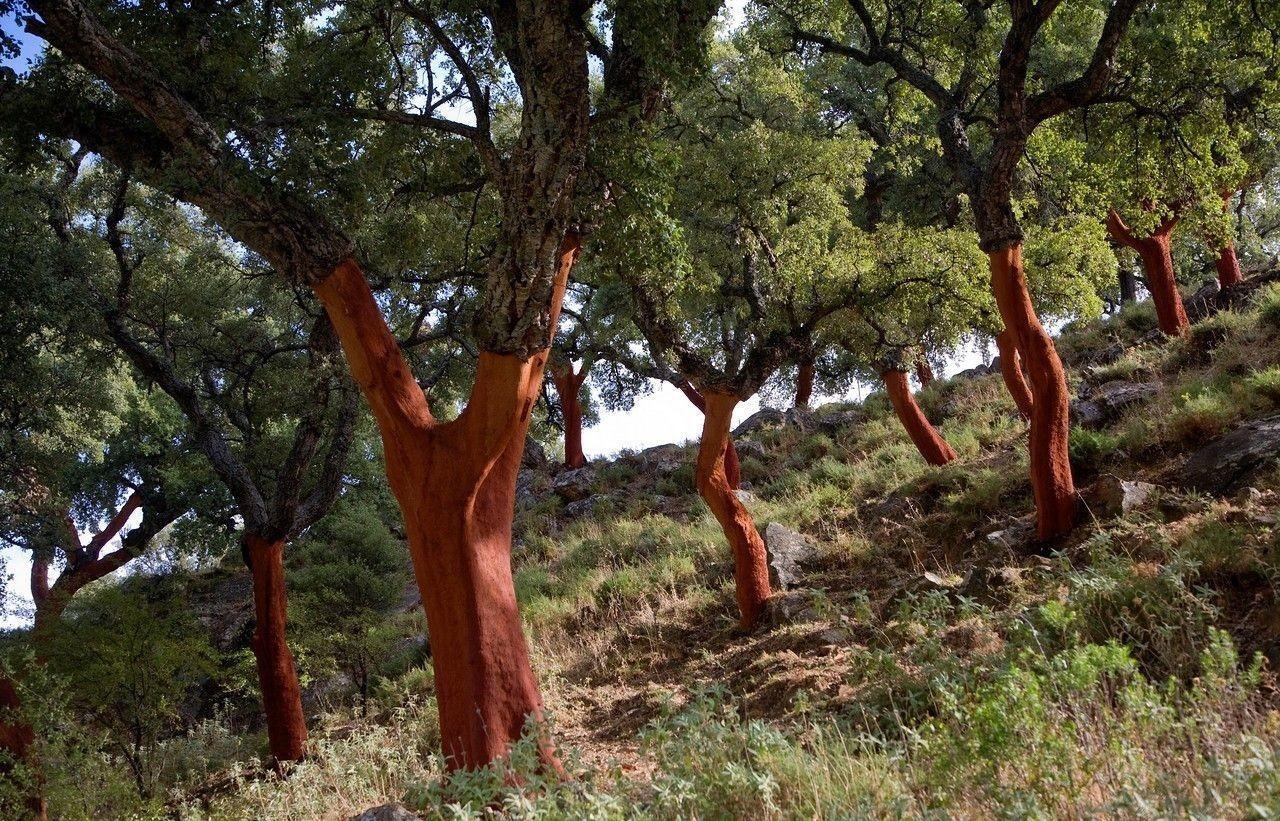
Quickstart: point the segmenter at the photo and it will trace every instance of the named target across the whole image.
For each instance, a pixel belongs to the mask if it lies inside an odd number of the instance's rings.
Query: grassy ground
[[[943,469],[923,464],[879,397],[867,401],[865,421],[826,433],[816,420],[759,431],[742,463],[757,524],[778,521],[807,534],[820,551],[770,627],[745,636],[736,629],[729,553],[711,516],[692,492],[691,466],[663,478],[625,458],[599,468],[609,501],[586,518],[567,520],[552,496],[521,512],[515,576],[535,660],[573,779],[553,783],[539,776],[529,750],[517,751],[509,772],[487,772],[441,781],[429,672],[418,670],[384,686],[369,720],[331,715],[310,759],[284,780],[249,775],[210,800],[171,807],[190,817],[278,819],[342,818],[374,804],[401,800],[428,816],[754,818],[974,816],[1271,817],[1280,813],[1280,712],[1271,669],[1280,644],[1280,608],[1275,597],[1280,545],[1275,529],[1280,470],[1257,476],[1252,491],[1222,500],[1177,490],[1177,472],[1188,450],[1244,421],[1280,408],[1280,288],[1273,286],[1251,308],[1212,317],[1185,340],[1137,345],[1109,365],[1083,365],[1115,340],[1132,344],[1153,325],[1148,307],[1065,332],[1061,344],[1078,387],[1121,378],[1160,381],[1161,393],[1100,430],[1074,432],[1073,461],[1089,509],[1085,525],[1051,551],[1031,549],[1014,535],[1032,509],[1026,479],[1025,432],[996,375],[933,385],[920,400],[962,458]],[[1111,475],[1158,486],[1147,503],[1119,517],[1100,502],[1093,486]],[[956,583],[976,571],[986,585]]]

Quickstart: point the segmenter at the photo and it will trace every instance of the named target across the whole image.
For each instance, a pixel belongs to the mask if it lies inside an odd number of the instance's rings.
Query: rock
[[[817,632],[813,637],[821,646],[838,646],[848,644],[852,641],[852,635],[849,631],[842,628],[830,628]]]
[[[535,488],[538,477],[537,471],[525,467],[517,473],[515,502],[517,509],[523,509],[529,507],[537,501],[537,494]]]
[[[1086,400],[1073,400],[1070,404],[1070,419],[1073,425],[1088,429],[1100,428],[1107,420],[1099,404]]]
[[[1218,438],[1194,453],[1186,462],[1179,478],[1184,486],[1201,492],[1224,496],[1243,484],[1257,472],[1271,464],[1280,454],[1280,414],[1245,424],[1232,432]]]
[[[979,365],[959,372],[952,377],[953,380],[965,380],[978,378],[999,371],[1000,358],[997,356],[990,365]]]
[[[733,491],[738,500],[745,505],[754,503],[758,501],[758,497],[749,490],[740,488]]]
[[[1019,550],[1033,541],[1036,536],[1036,522],[1034,513],[1011,522],[1004,528],[987,534],[986,539],[992,544],[1011,550]]]
[[[1126,408],[1149,401],[1161,391],[1161,385],[1157,382],[1133,382],[1122,380],[1115,380],[1096,388],[1086,400],[1078,400],[1072,403],[1072,416],[1074,421],[1083,427],[1098,427],[1116,419]]]
[[[1099,498],[1109,511],[1114,514],[1126,514],[1146,503],[1157,486],[1146,482],[1122,480],[1115,476],[1109,475],[1104,477],[1098,482],[1097,493]]]
[[[833,433],[848,427],[862,423],[865,419],[865,413],[859,409],[850,409],[813,416],[812,420],[822,431],[829,433]]]
[[[800,578],[800,565],[814,556],[816,551],[811,542],[804,536],[776,522],[770,522],[765,526],[764,538],[770,570],[771,582],[784,591],[795,586]]]
[[[1111,344],[1091,354],[1087,359],[1087,364],[1097,366],[1108,365],[1117,361],[1124,355],[1125,351],[1124,345],[1120,341],[1116,341]]]
[[[642,451],[639,455],[640,464],[647,470],[662,475],[670,475],[679,469],[685,462],[684,447],[676,444],[666,444],[648,448]]]
[[[821,617],[813,606],[808,591],[793,591],[774,594],[767,603],[766,616],[772,626],[820,621]]]
[[[749,456],[762,459],[766,457],[766,450],[763,444],[754,440],[747,439],[734,444],[740,458],[744,458]]]
[[[348,821],[419,821],[419,816],[411,812],[400,803],[392,803],[370,808],[357,815],[351,817]]]
[[[571,518],[576,518],[593,512],[603,499],[604,497],[598,495],[594,495],[566,504],[563,509],[564,515]]]
[[[732,431],[734,437],[740,437],[764,428],[782,425],[787,421],[787,414],[779,409],[766,407],[749,416]]]
[[[522,467],[529,468],[547,468],[549,459],[543,446],[531,437],[527,437],[525,443],[524,449],[521,462]]]
[[[591,494],[597,479],[596,471],[590,465],[581,468],[565,471],[557,475],[552,484],[552,490],[566,502],[571,502],[584,499]]]
[[[1216,278],[1206,280],[1198,290],[1184,302],[1184,309],[1190,321],[1194,322],[1204,319],[1217,309],[1217,298],[1221,290],[1220,282]]]
[[[990,568],[985,566],[977,566],[970,570],[963,581],[955,589],[960,596],[986,602],[1005,601],[1011,589],[1022,582],[1022,569],[1015,567]]]

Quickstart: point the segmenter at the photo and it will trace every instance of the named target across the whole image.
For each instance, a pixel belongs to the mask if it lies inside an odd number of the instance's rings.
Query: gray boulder
[[[1257,472],[1273,463],[1280,455],[1280,414],[1246,424],[1232,432],[1218,438],[1194,453],[1185,464],[1180,476],[1183,485],[1194,490],[1215,495],[1226,495],[1244,484]]]
[[[1184,303],[1184,309],[1190,321],[1194,322],[1204,319],[1217,310],[1217,299],[1222,289],[1218,280],[1214,278],[1205,280],[1201,287],[1189,298]]]
[[[685,462],[684,450],[683,446],[675,444],[664,444],[645,449],[638,454],[639,463],[645,470],[662,475],[669,475],[679,469]]]
[[[594,495],[566,504],[563,509],[564,515],[571,518],[576,518],[590,513],[596,509],[603,497],[598,495]]]
[[[525,443],[524,449],[521,462],[522,467],[538,469],[548,467],[549,459],[543,446],[531,437],[527,437]]]
[[[833,433],[848,427],[859,424],[865,420],[865,413],[859,409],[849,409],[814,416],[813,421],[823,432]]]
[[[1156,489],[1155,485],[1146,482],[1123,480],[1111,474],[1102,478],[1097,485],[1098,496],[1109,512],[1116,514],[1126,514],[1146,504]]]
[[[1133,382],[1122,380],[1114,380],[1098,387],[1084,400],[1079,400],[1072,403],[1072,415],[1075,422],[1083,427],[1098,427],[1115,419],[1125,410],[1136,405],[1146,403],[1160,392],[1162,386],[1157,382]]]
[[[787,413],[779,409],[773,408],[763,408],[748,417],[733,430],[733,436],[738,437],[743,436],[767,427],[779,426],[787,422]]]
[[[557,475],[552,484],[552,490],[566,502],[572,502],[584,499],[591,494],[597,481],[596,471],[590,465],[581,468],[564,471]]]
[[[770,570],[771,582],[784,591],[796,585],[800,579],[800,565],[813,557],[816,553],[814,546],[805,536],[776,522],[770,522],[765,527],[764,538]]]
[[[351,817],[348,821],[419,821],[419,816],[409,810],[399,803],[392,803],[370,808],[357,815]]]

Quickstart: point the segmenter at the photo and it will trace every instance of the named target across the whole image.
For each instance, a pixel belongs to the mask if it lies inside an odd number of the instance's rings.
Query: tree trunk
[[[808,408],[811,399],[815,375],[815,363],[807,360],[799,365],[796,391],[794,403],[795,408]]]
[[[10,781],[23,796],[23,805],[30,817],[43,821],[48,815],[41,782],[42,780],[34,747],[35,737],[34,728],[21,717],[21,702],[14,682],[0,671],[0,753],[5,757],[0,763],[0,780]],[[20,780],[14,782],[15,771],[21,770]]]
[[[587,373],[576,374],[571,365],[561,369],[552,369],[551,374],[560,402],[564,424],[565,466],[570,469],[582,468],[587,462],[582,449],[582,411],[580,395],[581,385]]]
[[[724,459],[724,468],[730,489],[736,490],[740,488],[740,463],[738,454],[730,434],[726,439]],[[684,393],[691,403],[705,415],[706,411],[706,403],[701,393],[686,380],[677,386]]]
[[[1243,278],[1242,272],[1233,243],[1229,242],[1220,249],[1215,265],[1221,287],[1226,288],[1240,283]]]
[[[481,767],[505,755],[530,723],[538,734],[543,765],[561,771],[549,738],[545,734],[542,699],[532,670],[515,596],[510,557],[516,479],[532,409],[542,384],[547,348],[528,357],[481,351],[471,395],[464,411],[453,422],[437,423],[406,364],[357,264],[347,261],[315,288],[334,322],[355,377],[365,394],[380,426],[389,484],[402,510],[412,560],[430,631],[443,750],[450,769]],[[580,248],[575,234],[564,238],[550,305],[549,327],[554,330],[569,271]]]
[[[1031,427],[1029,441],[1030,471],[1037,511],[1038,536],[1046,539],[1066,534],[1074,527],[1077,501],[1069,460],[1069,394],[1064,370],[1051,338],[1039,322],[1027,287],[1021,259],[1021,244],[988,253],[993,289],[1004,322],[1028,375],[1032,397]]]
[[[1137,279],[1131,267],[1127,264],[1121,264],[1118,269],[1118,277],[1120,292],[1120,301],[1121,305],[1136,302],[1137,298]]]
[[[917,378],[922,388],[928,386],[935,378],[933,370],[929,362],[925,356],[922,354],[915,358],[914,366]]]
[[[1008,391],[1013,399],[1021,417],[1025,420],[1031,420],[1034,402],[1031,390],[1021,367],[1021,358],[1015,343],[1012,332],[1007,328],[997,335],[996,342],[1000,357],[1001,373]]]
[[[736,597],[739,605],[741,626],[748,631],[757,626],[771,592],[765,546],[748,511],[738,498],[728,480],[725,465],[732,413],[739,400],[736,396],[715,392],[709,392],[703,396],[706,406],[696,469],[696,482],[699,493],[718,520],[734,554]]]
[[[1141,259],[1148,289],[1155,305],[1160,329],[1168,336],[1178,336],[1187,333],[1189,324],[1177,283],[1171,255],[1171,233],[1178,221],[1177,216],[1166,220],[1148,237],[1135,237],[1114,209],[1109,212],[1107,224],[1112,238],[1136,251]]]
[[[294,659],[286,641],[286,599],[284,561],[284,541],[246,532],[243,539],[252,574],[256,624],[250,643],[255,656],[267,726],[270,753],[278,762],[303,760],[305,753],[307,731]]]
[[[881,374],[897,417],[918,449],[920,453],[929,464],[937,466],[945,465],[957,458],[957,454],[941,436],[926,417],[916,402],[910,390],[905,371],[887,370]]]

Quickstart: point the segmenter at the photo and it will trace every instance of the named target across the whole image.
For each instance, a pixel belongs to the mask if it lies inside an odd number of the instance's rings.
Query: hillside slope
[[[429,674],[417,669],[384,688],[382,707],[363,720],[333,715],[313,757],[284,780],[253,775],[185,805],[191,814],[250,818],[343,818],[374,804],[402,800],[428,815],[470,815],[498,807],[521,817],[807,817],[923,815],[939,810],[958,815],[1262,815],[1280,810],[1280,714],[1271,671],[1280,654],[1276,514],[1280,504],[1280,286],[1263,279],[1210,303],[1188,339],[1159,338],[1149,306],[1136,305],[1108,321],[1069,328],[1060,341],[1076,394],[1072,457],[1082,496],[1082,524],[1070,539],[1049,545],[1034,542],[1022,423],[996,374],[982,368],[923,390],[919,401],[962,458],[941,469],[924,465],[879,395],[860,406],[829,405],[810,412],[762,411],[738,430],[746,501],[780,565],[795,560],[794,577],[772,605],[769,628],[745,636],[736,627],[730,556],[718,528],[692,489],[692,446],[662,446],[564,474],[534,460],[521,475],[515,576],[534,655],[573,780],[548,782],[518,753],[512,766],[521,774],[486,772],[440,784]]]

